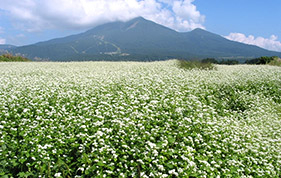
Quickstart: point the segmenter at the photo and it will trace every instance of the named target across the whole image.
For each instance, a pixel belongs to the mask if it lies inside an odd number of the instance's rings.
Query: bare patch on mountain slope
[[[115,55],[126,56],[130,54],[124,53],[121,52],[121,48],[115,44],[111,42],[105,40],[104,37],[104,36],[93,35],[93,38],[97,39],[98,40],[99,40],[98,44],[100,45],[104,44],[106,45],[110,45],[114,47],[115,49],[116,47],[116,51],[106,52],[102,53],[104,54],[111,55]],[[91,50],[89,49],[93,48],[97,46],[92,46],[90,47],[89,47],[86,49],[82,51],[82,53],[86,53],[86,51]]]
[[[125,31],[127,31],[136,27],[136,26],[139,22],[140,21],[136,21],[135,23],[128,27]]]

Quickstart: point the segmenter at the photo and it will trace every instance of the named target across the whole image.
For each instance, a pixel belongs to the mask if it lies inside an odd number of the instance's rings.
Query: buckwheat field
[[[38,63],[34,62],[20,63],[0,63],[0,176],[7,177],[143,177],[276,177],[281,177],[281,68],[272,66],[237,65],[233,66],[216,65],[216,70],[190,70],[180,69],[174,59],[169,61],[144,63],[138,62],[100,62]]]

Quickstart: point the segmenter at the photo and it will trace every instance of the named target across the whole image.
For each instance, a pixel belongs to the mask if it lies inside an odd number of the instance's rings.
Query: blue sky
[[[229,39],[245,43],[257,45],[270,50],[281,51],[281,24],[280,20],[281,14],[281,0],[224,0],[156,0],[56,0],[0,0],[0,44],[26,45],[54,38],[82,32],[101,24],[118,20],[125,21],[135,17],[140,16],[164,25],[181,32],[189,31],[195,28],[202,28],[225,37]]]
[[[235,0],[231,1],[227,0],[212,0],[211,3],[204,0],[195,0],[194,3],[199,11],[206,16],[205,22],[204,24],[207,29],[214,32],[225,35],[229,34],[231,32],[237,32],[244,33],[248,35],[261,36],[268,37],[271,35],[277,35],[281,37],[281,24],[280,20],[281,14],[281,0]]]

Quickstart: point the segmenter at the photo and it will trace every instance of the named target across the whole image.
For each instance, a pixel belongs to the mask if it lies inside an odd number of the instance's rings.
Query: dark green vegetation
[[[214,67],[213,63],[208,62],[196,61],[179,60],[178,61],[177,59],[178,65],[179,67],[183,69],[188,69],[188,70],[192,69],[196,69],[209,70],[215,69],[215,65]]]
[[[0,62],[25,62],[30,61],[30,60],[24,57],[18,56],[14,56],[10,54],[4,54],[0,56]]]
[[[263,56],[261,57],[248,60],[245,61],[245,64],[251,64],[262,65],[266,65],[281,66],[281,59],[279,57],[275,56],[267,57],[269,56]],[[240,64],[241,62],[237,60],[217,60],[214,58],[206,58],[201,60],[201,63],[209,63],[216,64],[231,65]]]
[[[252,45],[248,45],[228,40],[220,36],[201,29],[196,29],[190,32],[180,33],[140,17],[126,22],[115,22],[102,25],[94,28],[84,33],[79,34],[26,46],[19,47],[11,50],[10,51],[16,54],[19,53],[29,58],[36,60],[67,61],[102,60],[118,61],[131,60],[146,61],[172,59],[200,59],[208,57],[219,58],[232,58],[247,59],[262,56],[281,56],[281,53],[269,51]]]
[[[244,63],[249,64],[257,64],[257,65],[274,63],[273,61],[277,62],[279,58],[276,56],[269,57],[265,56],[257,58],[256,58],[249,60],[248,60]]]
[[[270,65],[277,66],[281,66],[281,59],[279,58],[275,58],[275,59],[269,62],[268,64]]]
[[[227,65],[232,65],[239,64],[239,61],[238,60],[234,60],[233,58],[233,60],[229,59],[227,60],[221,59],[223,60],[217,60],[213,58],[204,58],[206,59],[202,59],[201,62],[204,63],[220,64]]]

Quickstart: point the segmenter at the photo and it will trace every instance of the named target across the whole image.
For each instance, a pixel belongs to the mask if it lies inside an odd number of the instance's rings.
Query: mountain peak
[[[139,17],[136,17],[130,20],[131,21],[137,21],[141,20],[144,21],[148,21],[146,19],[141,16],[137,16]]]
[[[127,24],[142,23],[142,24],[149,23],[153,23],[155,22],[146,19],[140,16],[135,18],[134,18],[128,21],[127,21],[123,23]]]
[[[201,28],[196,28],[191,31],[207,31]]]
[[[222,38],[221,36],[211,32],[205,30],[201,28],[197,28],[193,30],[188,33],[194,36],[200,36],[201,38],[205,37],[212,38]]]
[[[142,22],[146,22],[149,20],[144,19],[144,18],[140,16],[135,18],[134,18],[126,22],[124,22],[125,26],[127,26],[126,32],[128,30],[136,27],[138,23]]]
[[[196,28],[192,30],[191,33],[206,33],[211,34],[211,32],[205,30],[205,29],[200,28]]]
[[[197,28],[189,32],[181,33],[175,31],[169,28],[146,19],[142,17],[136,17],[126,22],[118,21],[105,24],[96,27],[84,33],[70,36],[45,42],[41,42],[40,45],[36,44],[23,47],[19,47],[9,50],[15,54],[18,53],[24,54],[30,58],[41,58],[53,60],[155,60],[175,58],[188,59],[196,58],[215,57],[215,58],[238,57],[246,58],[264,56],[281,56],[281,53],[273,52],[253,46],[248,45],[228,40],[219,35],[207,31],[203,29]]]

